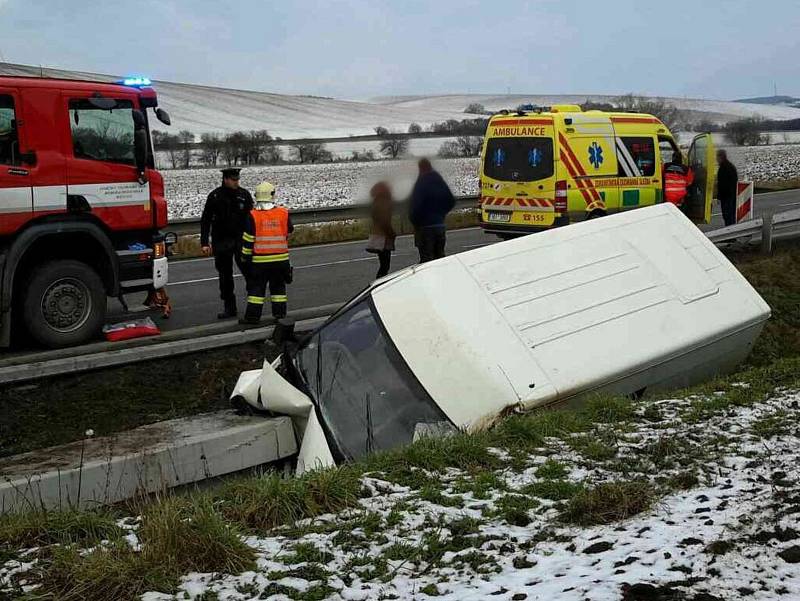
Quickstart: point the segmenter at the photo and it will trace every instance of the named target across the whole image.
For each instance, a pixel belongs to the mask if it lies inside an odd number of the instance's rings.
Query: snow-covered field
[[[214,573],[186,573],[176,595],[148,592],[143,601],[192,600],[311,599],[357,600],[438,598],[451,600],[670,601],[794,600],[800,597],[800,391],[779,389],[765,395],[744,381],[684,398],[642,401],[633,412],[616,405],[597,405],[597,422],[588,432],[569,434],[554,421],[553,434],[528,450],[495,448],[496,466],[484,470],[431,472],[412,467],[389,476],[377,471],[361,477],[364,491],[355,509],[305,520],[286,529],[243,539],[257,554],[257,568],[237,575]],[[12,580],[26,588],[26,573],[37,567],[33,552],[0,565],[0,594]],[[127,544],[140,551],[136,521],[125,521]]]
[[[413,160],[338,163],[315,165],[287,165],[244,168],[241,173],[241,184],[251,190],[261,181],[272,181],[277,187],[277,198],[289,208],[308,208],[341,205],[366,200],[370,186],[380,179],[391,181],[396,199],[403,199],[409,194],[416,175],[416,167]],[[208,193],[220,183],[221,175],[219,169],[163,170],[170,218],[193,217],[199,216]],[[477,190],[477,160],[447,159],[436,161],[435,165],[451,185],[453,192],[456,196],[474,194]]]
[[[268,179],[277,185],[279,199],[291,208],[307,208],[348,204],[364,201],[370,186],[380,179],[389,179],[394,185],[397,199],[406,198],[415,177],[414,162],[409,160],[357,163],[340,163],[313,165],[290,165],[244,168],[242,172],[242,185],[252,190],[257,183]],[[800,178],[800,145],[774,145],[770,146],[728,149],[731,160],[737,165],[741,180],[767,181]],[[163,170],[170,218],[198,217],[209,191],[220,184],[220,174],[218,169],[191,169],[187,170]],[[448,159],[436,161],[436,165],[450,185],[456,196],[478,194],[478,159]]]

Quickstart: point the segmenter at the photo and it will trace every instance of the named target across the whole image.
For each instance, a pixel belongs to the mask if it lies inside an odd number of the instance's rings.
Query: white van
[[[652,390],[686,386],[731,370],[747,356],[770,313],[769,306],[719,250],[673,205],[662,204],[488,246],[408,269],[373,284],[346,305],[290,353],[271,366],[243,374],[235,392],[255,406],[297,416],[303,442],[298,469],[357,458],[369,452],[409,443],[418,435],[444,426],[472,430],[487,427],[508,411],[523,411],[576,399],[598,391],[638,396]]]

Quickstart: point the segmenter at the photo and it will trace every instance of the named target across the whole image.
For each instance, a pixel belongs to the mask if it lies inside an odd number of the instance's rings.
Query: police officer
[[[237,310],[233,274],[233,262],[236,262],[240,270],[244,273],[240,257],[241,240],[246,220],[253,205],[253,198],[247,190],[239,186],[240,169],[234,168],[222,169],[222,185],[211,192],[208,197],[201,217],[201,243],[202,251],[205,256],[213,255],[219,278],[220,296],[224,304],[224,310],[218,314],[219,320],[237,316]],[[208,240],[211,235],[211,246]]]
[[[239,321],[244,324],[258,324],[266,298],[266,290],[269,286],[272,314],[276,319],[285,317],[287,313],[286,285],[291,282],[291,269],[289,261],[288,238],[293,229],[288,210],[275,204],[275,186],[265,181],[256,187],[255,207],[247,219],[242,237],[242,260],[248,265],[246,270],[247,290],[247,306],[244,318]]]

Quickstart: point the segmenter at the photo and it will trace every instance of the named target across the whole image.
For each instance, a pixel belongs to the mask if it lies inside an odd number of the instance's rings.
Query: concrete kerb
[[[85,440],[0,459],[0,513],[30,510],[84,508],[99,504],[107,504],[269,464],[297,454],[297,444],[290,417],[238,416],[232,410],[213,413],[156,423],[102,438]]]
[[[102,350],[98,352],[0,367],[0,384],[17,383],[47,377],[125,365],[144,361],[265,340],[273,332],[274,324],[267,326],[237,331],[121,349]],[[297,329],[312,329],[322,324],[335,309],[328,306],[318,314],[296,322]],[[81,349],[84,354],[86,349]]]

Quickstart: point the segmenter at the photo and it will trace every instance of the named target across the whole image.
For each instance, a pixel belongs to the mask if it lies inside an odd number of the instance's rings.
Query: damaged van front
[[[374,283],[273,364],[241,376],[234,393],[260,409],[292,416],[301,440],[298,471],[350,460],[410,443],[421,436],[459,430],[472,431],[488,428],[505,414],[580,399],[595,393],[640,395],[650,391],[687,386],[732,370],[746,357],[770,314],[770,308],[723,254],[674,206],[663,204],[469,251],[408,269]]]

